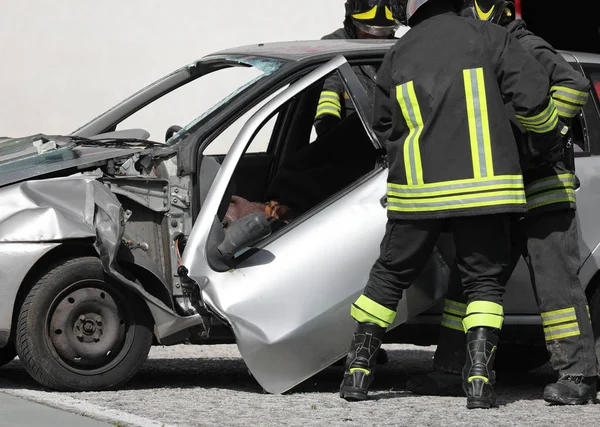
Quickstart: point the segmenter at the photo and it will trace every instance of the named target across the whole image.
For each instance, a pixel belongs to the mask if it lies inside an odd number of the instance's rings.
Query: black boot
[[[591,401],[595,402],[597,397],[596,384],[596,377],[588,377],[569,375],[564,375],[555,383],[547,385],[544,391],[544,400],[550,403],[560,405],[576,405],[585,404]]]
[[[376,361],[376,356],[381,345],[386,329],[371,323],[363,323],[357,322],[357,324],[350,350],[347,357],[343,381],[340,388],[340,397],[350,401],[360,401],[366,399],[369,386],[373,380]]]
[[[463,371],[463,388],[467,396],[467,409],[487,409],[496,405],[496,397],[493,386],[495,382],[495,372],[492,370],[499,338],[497,329],[486,327],[473,327],[467,333],[467,350],[466,361]]]

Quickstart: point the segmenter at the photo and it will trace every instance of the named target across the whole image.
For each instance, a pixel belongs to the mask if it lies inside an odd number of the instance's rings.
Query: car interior
[[[364,128],[357,114],[351,114],[345,118],[331,131],[312,141],[311,137],[315,115],[323,81],[319,81],[284,104],[275,114],[276,120],[271,132],[266,149],[261,152],[246,152],[240,161],[234,175],[230,188],[237,196],[249,201],[265,203],[274,200],[289,207],[298,215],[308,211],[366,174],[374,170],[378,159],[382,153],[377,149]],[[220,163],[224,156],[213,156]]]

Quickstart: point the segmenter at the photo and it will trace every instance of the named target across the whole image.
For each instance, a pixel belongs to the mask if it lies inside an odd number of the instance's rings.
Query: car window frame
[[[581,69],[590,82],[590,99],[583,108],[584,124],[584,136],[587,140],[588,153],[576,153],[576,157],[583,157],[586,155],[600,155],[600,94],[597,94],[593,86],[592,74],[596,74],[600,75],[600,63],[578,62]]]
[[[252,142],[255,131],[277,111],[295,96],[332,72],[338,70],[342,75],[344,84],[352,97],[363,126],[371,138],[372,143],[377,147],[382,148],[370,124],[371,108],[368,101],[368,97],[347,59],[343,55],[338,55],[328,61],[322,61],[316,68],[304,75],[301,71],[296,71],[292,84],[257,111],[240,132],[226,156],[219,172],[208,193],[202,209],[195,220],[188,242],[183,261],[190,269],[190,277],[198,277],[208,273],[206,269],[216,271],[215,267],[205,262],[197,262],[209,259],[209,245],[214,228],[219,226],[219,222],[216,216],[219,206],[241,158],[248,145]],[[253,103],[242,110],[238,117],[257,103]]]

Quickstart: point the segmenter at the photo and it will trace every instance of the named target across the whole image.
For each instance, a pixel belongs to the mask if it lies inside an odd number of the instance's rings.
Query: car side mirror
[[[165,136],[165,142],[169,140],[171,137],[182,129],[182,127],[177,125],[171,125],[167,130]]]
[[[271,228],[265,216],[257,213],[238,219],[231,224],[228,228],[224,239],[217,247],[218,252],[223,256],[233,258],[238,254],[257,242],[271,234]]]

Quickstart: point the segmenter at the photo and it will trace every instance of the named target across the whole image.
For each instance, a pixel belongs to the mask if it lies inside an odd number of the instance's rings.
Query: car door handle
[[[388,204],[387,200],[387,196],[383,196],[380,200],[380,202],[382,206],[382,207],[387,208]]]

